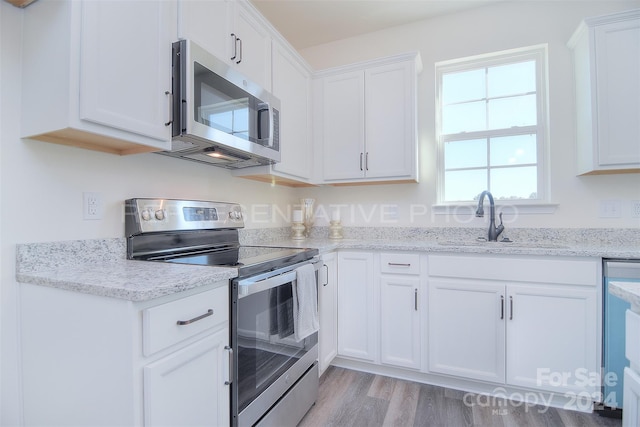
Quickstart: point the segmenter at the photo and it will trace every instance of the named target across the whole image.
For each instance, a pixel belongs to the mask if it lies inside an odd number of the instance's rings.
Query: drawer
[[[143,310],[143,354],[147,356],[194,336],[204,331],[224,324],[229,321],[229,292],[228,285]]]
[[[383,253],[380,255],[381,269],[382,274],[383,273],[417,275],[420,275],[420,258],[418,253]]]

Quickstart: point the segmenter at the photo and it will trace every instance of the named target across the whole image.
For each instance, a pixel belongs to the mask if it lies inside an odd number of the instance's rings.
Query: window
[[[508,200],[512,203],[546,202],[547,198],[545,161],[547,130],[546,46],[531,47],[458,60],[436,63],[437,93],[437,132],[439,159],[438,178],[438,204],[475,201],[481,192],[488,189],[496,199]]]

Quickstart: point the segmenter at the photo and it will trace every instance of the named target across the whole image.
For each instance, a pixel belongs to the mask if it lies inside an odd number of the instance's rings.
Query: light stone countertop
[[[237,268],[184,265],[168,263],[126,260],[126,243],[124,238],[102,239],[22,244],[16,246],[16,281],[134,301],[143,301],[215,283],[223,283],[237,276]],[[640,259],[640,240],[634,229],[631,234],[626,230],[618,236],[608,230],[596,233],[592,230],[563,231],[565,239],[557,238],[557,231],[537,230],[535,234],[529,231],[509,234],[518,238],[514,243],[486,242],[476,242],[472,237],[475,230],[462,235],[451,229],[347,229],[345,234],[350,238],[335,240],[326,239],[326,230],[319,228],[312,238],[301,240],[291,240],[289,228],[249,230],[240,239],[244,245],[252,245],[318,248],[321,254],[340,249],[402,251],[414,251],[434,253],[452,253],[543,256],[593,257],[628,259]],[[526,241],[529,235],[536,237],[544,235],[545,239]]]

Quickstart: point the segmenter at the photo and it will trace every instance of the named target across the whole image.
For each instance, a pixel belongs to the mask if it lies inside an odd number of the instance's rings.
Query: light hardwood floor
[[[359,426],[365,427],[388,426],[400,427],[411,426],[460,427],[467,426],[513,427],[530,426],[586,427],[593,426],[621,427],[621,420],[603,417],[598,415],[538,406],[533,407],[513,402],[499,402],[491,407],[486,400],[479,399],[477,395],[468,395],[464,392],[330,366],[321,377],[319,395],[316,403],[302,420],[298,427]]]

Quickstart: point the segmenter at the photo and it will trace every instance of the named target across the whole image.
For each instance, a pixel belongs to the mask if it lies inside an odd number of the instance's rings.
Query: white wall
[[[435,85],[434,64],[439,61],[545,43],[549,45],[550,155],[550,176],[551,202],[560,204],[554,214],[528,214],[504,219],[511,227],[640,227],[640,219],[630,217],[630,200],[640,200],[640,174],[575,177],[575,137],[572,63],[570,50],[566,44],[582,18],[640,7],[640,1],[531,1],[525,0],[501,3],[305,49],[300,53],[317,70],[407,51],[420,51],[424,68],[418,80],[418,101],[420,152],[420,183],[382,186],[306,189],[299,192],[324,203],[342,203],[350,205],[345,223],[357,225],[446,226],[466,225],[481,226],[484,220],[466,216],[432,215],[431,206],[436,203],[435,183],[436,179],[435,116]],[[616,199],[622,201],[623,217],[616,219],[599,218],[600,200]],[[381,222],[381,204],[397,204],[399,220]],[[411,205],[424,205],[428,213],[410,218]],[[351,215],[351,206],[355,206],[355,215]],[[424,206],[414,206],[415,213]]]

